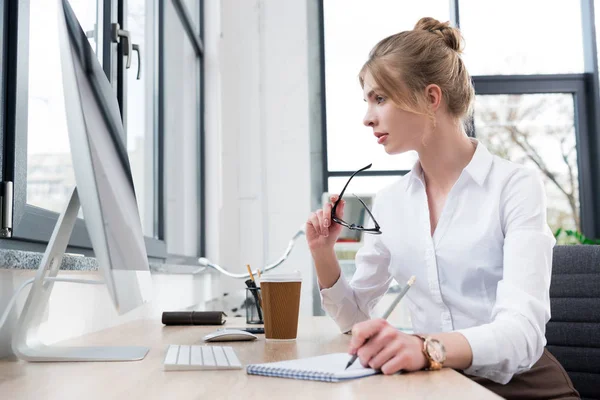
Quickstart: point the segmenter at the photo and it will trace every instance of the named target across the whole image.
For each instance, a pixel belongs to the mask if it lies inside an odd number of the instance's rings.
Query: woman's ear
[[[433,84],[429,84],[425,89],[427,101],[433,112],[437,111],[441,103],[442,99],[442,92],[440,86]]]

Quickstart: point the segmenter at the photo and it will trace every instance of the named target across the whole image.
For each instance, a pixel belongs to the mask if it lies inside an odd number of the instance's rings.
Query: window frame
[[[29,0],[0,0],[0,20],[7,29],[0,31],[0,50],[5,64],[0,63],[0,170],[0,183],[11,180],[13,187],[12,237],[0,238],[1,247],[30,251],[44,251],[59,217],[59,213],[27,204],[27,137],[29,58]],[[163,56],[164,42],[164,0],[155,0],[153,4],[155,65],[154,83],[157,89],[154,98],[154,112],[152,118],[154,133],[154,216],[153,229],[155,238],[144,236],[149,259],[168,259],[165,236],[164,165],[164,60]],[[126,0],[102,0],[103,19],[102,68],[113,85],[122,114],[122,120],[126,119],[126,72],[122,46],[111,41],[113,21],[126,30]],[[203,22],[204,2],[200,0],[200,27],[195,27],[184,5],[179,17],[195,47],[199,44],[198,83],[196,90],[197,95],[199,126],[198,170],[200,209],[199,225],[200,239],[199,257],[205,254],[205,203],[203,199],[205,177],[204,172],[204,103]],[[93,251],[84,220],[77,219],[66,251],[93,256]],[[175,6],[183,4],[178,0],[171,0]]]
[[[587,93],[588,77],[584,74],[559,74],[555,75],[510,75],[478,76],[472,77],[476,95],[516,95],[549,94],[569,94],[573,95],[574,115],[574,123],[576,142],[580,211],[580,218],[582,230],[586,235],[597,231],[594,219],[597,215],[594,210],[594,198],[600,199],[600,197],[594,197],[593,188],[592,164],[593,150],[590,145],[591,139],[590,118],[587,106],[589,101]],[[476,138],[476,130],[473,134]]]
[[[199,105],[199,111],[197,115],[198,138],[197,159],[197,170],[199,210],[198,230],[199,250],[199,256],[206,255],[206,236],[205,232],[206,220],[205,216],[206,212],[204,197],[206,181],[205,168],[205,148],[204,85],[204,0],[198,0],[199,4],[199,26],[195,26],[188,9],[182,0],[172,0],[172,3],[194,50],[198,61],[197,66],[198,69],[197,73],[199,78],[196,87],[196,98]],[[161,109],[164,110],[164,97],[162,97]],[[163,54],[164,47],[160,48],[159,54]],[[164,39],[160,42],[164,46]],[[164,125],[160,130],[164,132]],[[164,223],[162,227],[164,233]],[[165,0],[160,0],[161,3]]]

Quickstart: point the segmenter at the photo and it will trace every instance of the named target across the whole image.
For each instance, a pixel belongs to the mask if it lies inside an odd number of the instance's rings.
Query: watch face
[[[436,340],[429,340],[427,344],[427,351],[433,361],[441,363],[445,362],[446,354],[445,349],[443,345],[440,341]]]

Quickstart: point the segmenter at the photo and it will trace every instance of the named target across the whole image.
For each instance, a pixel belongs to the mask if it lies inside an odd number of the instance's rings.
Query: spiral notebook
[[[379,371],[369,368],[364,368],[358,360],[346,370],[345,368],[351,357],[348,353],[334,353],[325,355],[300,359],[269,363],[257,364],[249,364],[246,369],[247,374],[268,376],[297,379],[336,382],[369,376],[379,373]]]

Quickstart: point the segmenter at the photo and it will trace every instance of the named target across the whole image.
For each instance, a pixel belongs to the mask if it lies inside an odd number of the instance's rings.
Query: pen
[[[404,288],[400,292],[396,297],[392,303],[388,308],[382,317],[383,319],[387,319],[393,310],[414,283],[416,279],[416,276],[411,276]],[[347,364],[345,369],[349,368],[356,360],[359,356],[355,353]]]

